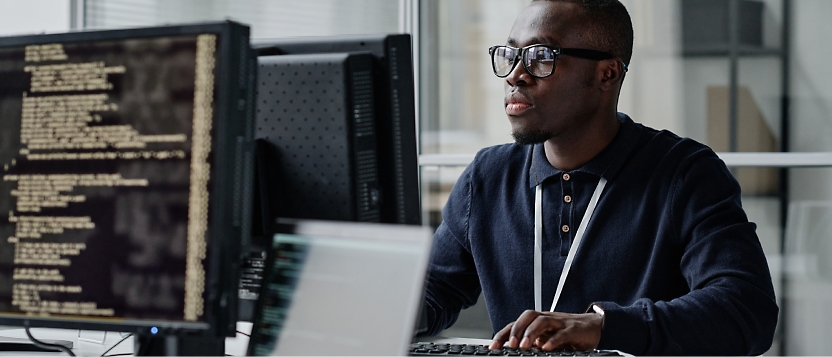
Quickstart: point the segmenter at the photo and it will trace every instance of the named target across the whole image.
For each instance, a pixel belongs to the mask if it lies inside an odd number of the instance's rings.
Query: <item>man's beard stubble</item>
[[[552,137],[551,133],[547,133],[539,130],[531,130],[527,131],[513,131],[512,135],[515,141],[519,145],[530,145],[542,143],[546,141]]]

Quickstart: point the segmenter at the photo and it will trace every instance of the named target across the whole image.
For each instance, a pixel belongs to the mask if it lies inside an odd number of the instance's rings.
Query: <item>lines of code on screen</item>
[[[203,310],[211,141],[217,39],[215,34],[105,41],[53,43],[0,48],[0,168],[0,313],[9,316],[51,316],[143,319],[179,321],[200,321]]]

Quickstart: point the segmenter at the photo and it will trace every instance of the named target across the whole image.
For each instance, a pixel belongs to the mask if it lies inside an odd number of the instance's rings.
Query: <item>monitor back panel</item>
[[[421,225],[421,216],[417,154],[417,144],[414,93],[414,81],[411,39],[410,34],[383,34],[379,35],[359,35],[262,39],[252,41],[252,46],[261,56],[320,53],[345,53],[368,52],[374,56],[374,79],[376,90],[376,119],[379,165],[385,168],[379,172],[381,199],[381,222]]]
[[[380,221],[379,190],[372,68],[372,57],[367,54],[343,54],[259,56],[256,121],[256,137],[268,141],[268,177],[273,183],[269,188],[270,202],[275,206],[270,210],[279,217],[331,220],[376,222]]]

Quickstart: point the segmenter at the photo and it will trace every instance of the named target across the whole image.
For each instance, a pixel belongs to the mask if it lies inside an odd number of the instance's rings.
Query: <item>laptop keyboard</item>
[[[504,347],[500,350],[489,350],[488,346],[484,345],[448,344],[437,344],[429,342],[419,342],[411,344],[409,352],[410,356],[439,355],[499,356],[623,356],[619,353],[611,350],[593,350],[583,351],[563,350],[543,351],[535,347],[528,349],[517,349]]]

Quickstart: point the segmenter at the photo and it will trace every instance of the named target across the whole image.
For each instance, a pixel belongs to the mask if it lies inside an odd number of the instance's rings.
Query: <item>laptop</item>
[[[295,221],[282,221],[272,245],[267,257],[265,276],[255,314],[248,355],[407,355],[413,337],[420,306],[423,300],[423,287],[432,240],[432,233],[427,227],[364,223],[299,220]]]

